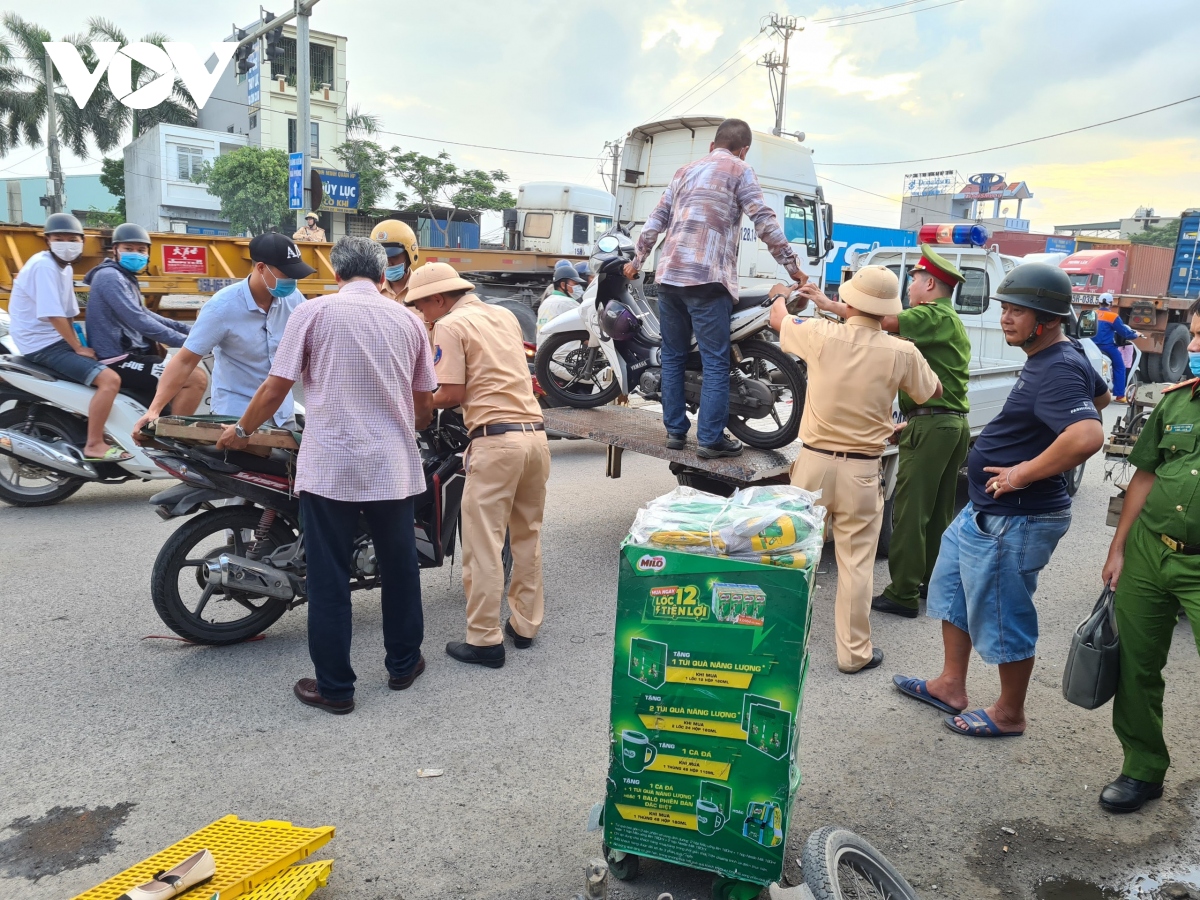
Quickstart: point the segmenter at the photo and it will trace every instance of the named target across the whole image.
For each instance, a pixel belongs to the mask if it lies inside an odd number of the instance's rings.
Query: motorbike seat
[[[16,355],[5,355],[0,357],[0,364],[7,368],[46,380],[54,381],[63,379],[61,375],[53,370],[34,363],[22,356]]]
[[[269,457],[261,457],[247,452],[218,450],[214,445],[198,445],[191,448],[200,455],[208,457],[216,461],[254,472],[281,477],[289,477],[292,473],[294,456],[290,452],[273,448]]]
[[[762,306],[763,302],[767,300],[771,289],[774,285],[765,284],[739,288],[739,296],[733,307],[734,313]]]

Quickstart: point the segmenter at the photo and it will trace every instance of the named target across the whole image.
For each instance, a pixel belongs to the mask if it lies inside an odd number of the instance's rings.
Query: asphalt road
[[[0,511],[0,896],[36,900],[71,896],[225,814],[337,827],[336,838],[317,856],[337,861],[322,900],[422,900],[426,898],[567,898],[581,888],[583,864],[599,850],[600,836],[583,830],[590,806],[602,796],[607,760],[606,728],[618,545],[641,502],[674,487],[663,462],[626,454],[622,480],[605,481],[602,447],[556,442],[545,530],[547,623],[531,651],[510,650],[503,670],[481,670],[451,661],[441,649],[463,633],[460,569],[425,573],[427,672],[409,692],[386,689],[378,606],[372,593],[356,600],[354,660],[359,676],[357,712],[340,718],[298,705],[290,693],[294,680],[310,674],[303,610],[286,614],[261,642],[207,649],[144,637],[166,633],[149,600],[149,568],[173,524],[160,522],[144,502],[161,484],[86,489],[55,508]],[[1103,519],[1111,493],[1096,459],[1075,502],[1075,522],[1043,575],[1039,596],[1042,633],[1025,738],[997,742],[966,739],[947,732],[935,711],[899,696],[889,682],[893,673],[935,675],[940,665],[939,629],[933,621],[877,617],[874,637],[887,656],[880,670],[846,677],[835,670],[831,602],[837,577],[830,550],[820,572],[803,725],[803,773],[789,840],[787,875],[798,880],[797,857],[808,832],[828,823],[843,823],[878,845],[927,897],[1029,897],[1049,875],[1103,881],[1137,872],[1177,870],[1196,857],[1195,800],[1200,778],[1195,691],[1200,663],[1185,625],[1179,630],[1168,669],[1167,732],[1176,756],[1164,799],[1136,817],[1110,817],[1096,806],[1097,790],[1120,770],[1120,750],[1109,726],[1109,708],[1089,713],[1064,703],[1059,686],[1070,634],[1099,594],[1098,572],[1111,534]],[[610,897],[708,897],[707,875],[648,861],[636,883],[613,885]],[[973,703],[986,706],[997,692],[996,671],[977,662],[969,682]],[[445,769],[441,778],[418,779],[422,766]],[[886,584],[886,564],[878,565],[876,587]],[[83,821],[64,811],[92,810]]]

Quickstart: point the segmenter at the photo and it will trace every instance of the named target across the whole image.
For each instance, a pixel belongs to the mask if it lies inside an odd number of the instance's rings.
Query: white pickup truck
[[[1001,410],[1026,360],[1025,352],[1007,344],[1000,326],[1000,305],[989,298],[1009,271],[1017,264],[1017,260],[985,248],[954,245],[937,245],[937,252],[963,272],[967,280],[955,292],[953,303],[965,326],[971,342],[972,354],[968,392],[970,411],[968,418],[973,441]],[[880,247],[856,256],[843,279],[862,266],[881,265],[891,269],[901,279],[902,298],[907,296],[907,271],[920,259],[920,249],[912,247]],[[898,450],[892,446],[885,455],[884,470],[886,504],[878,555],[885,556],[890,543],[894,487],[898,465]],[[1093,366],[1111,387],[1111,365],[1090,339],[1082,338],[1081,342]],[[1069,490],[1073,495],[1082,480],[1084,467],[1083,463],[1070,475]],[[897,423],[903,418],[897,405],[892,413]]]

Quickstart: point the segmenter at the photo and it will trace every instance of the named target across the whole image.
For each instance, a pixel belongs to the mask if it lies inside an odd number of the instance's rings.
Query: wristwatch
[[[240,439],[248,439],[250,435],[249,433],[245,431],[240,423],[235,424],[235,435]]]

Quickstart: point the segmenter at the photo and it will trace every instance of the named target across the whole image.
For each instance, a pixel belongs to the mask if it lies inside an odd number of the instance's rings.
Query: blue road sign
[[[260,69],[258,63],[259,59],[257,49],[249,55],[248,60],[251,63],[251,67],[247,73],[247,91],[248,89],[247,101],[249,106],[254,106],[259,104],[261,99],[260,88]]]
[[[289,175],[288,184],[290,209],[301,209],[303,205],[303,152],[289,153]]]
[[[322,182],[324,195],[321,205],[321,209],[340,210],[357,210],[359,205],[359,174],[346,171],[314,167],[314,171],[319,174]]]

